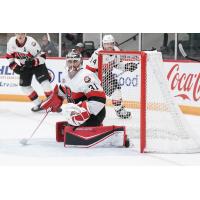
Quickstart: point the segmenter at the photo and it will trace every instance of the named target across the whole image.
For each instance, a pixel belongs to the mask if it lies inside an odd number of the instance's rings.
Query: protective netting
[[[187,121],[173,98],[167,81],[161,53],[155,51],[150,52],[146,52],[146,58],[144,53],[136,52],[101,52],[99,55],[99,75],[102,80],[102,85],[107,95],[107,114],[104,125],[109,125],[113,124],[126,126],[127,133],[131,141],[131,146],[138,150],[140,149],[141,141],[144,146],[144,151],[148,152],[171,153],[187,153],[200,152],[200,136],[194,132]],[[145,128],[146,136],[141,130]],[[120,111],[123,115],[118,115]],[[130,115],[125,114],[130,113]]]

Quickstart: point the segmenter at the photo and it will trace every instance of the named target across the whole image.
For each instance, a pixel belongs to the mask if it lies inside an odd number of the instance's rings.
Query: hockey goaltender
[[[65,117],[67,121],[57,122],[56,125],[56,140],[59,142],[64,142],[64,147],[124,147],[122,146],[129,147],[129,141],[126,134],[124,126],[103,126],[103,121],[106,115],[105,102],[106,104],[106,96],[101,85],[100,81],[95,74],[88,70],[83,68],[82,65],[83,61],[81,55],[76,52],[77,51],[72,50],[67,54],[66,59],[66,64],[65,83],[60,85],[56,85],[53,92],[50,97],[45,100],[40,106],[48,112],[55,112],[62,106],[64,99],[67,99],[67,103],[63,109],[62,113]]]

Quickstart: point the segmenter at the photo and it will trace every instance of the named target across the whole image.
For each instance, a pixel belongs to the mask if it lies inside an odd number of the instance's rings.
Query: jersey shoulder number
[[[98,78],[94,73],[87,70],[86,70],[84,74],[83,79],[85,87],[85,88],[87,91],[88,93],[88,90],[99,90],[101,88],[99,79]]]

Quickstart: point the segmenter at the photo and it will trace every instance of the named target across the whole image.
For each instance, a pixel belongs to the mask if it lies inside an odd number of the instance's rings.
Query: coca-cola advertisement
[[[199,63],[195,63],[173,62],[166,62],[164,66],[168,68],[167,78],[169,82],[170,86],[170,88],[173,92],[173,95],[180,104],[193,105],[199,106],[200,104],[200,65]]]

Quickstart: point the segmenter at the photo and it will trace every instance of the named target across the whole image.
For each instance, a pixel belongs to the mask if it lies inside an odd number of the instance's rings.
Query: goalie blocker
[[[129,147],[129,139],[128,139],[126,134],[126,130],[124,126],[108,126],[86,127],[80,127],[68,126],[66,122],[57,122],[56,125],[56,138],[57,142],[64,142],[64,146],[67,147],[86,147],[84,148],[93,147]]]

